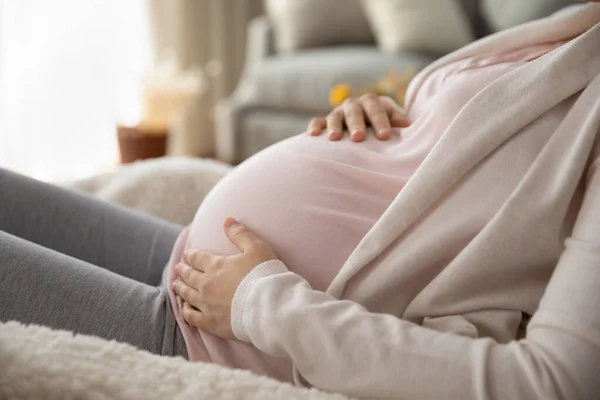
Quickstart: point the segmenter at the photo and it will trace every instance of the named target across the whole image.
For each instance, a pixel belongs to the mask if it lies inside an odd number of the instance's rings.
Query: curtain
[[[232,93],[236,86],[244,66],[245,59],[246,35],[248,22],[263,12],[263,0],[149,0],[150,10],[150,25],[152,34],[153,52],[155,56],[172,51],[182,68],[195,67],[204,70],[209,82],[206,92],[172,125],[169,147],[169,153],[173,155],[181,155],[210,157],[215,155],[215,137],[214,108],[218,101]]]
[[[145,0],[0,0],[0,166],[44,180],[57,181],[74,179],[92,174],[114,167],[118,160],[115,126],[118,121],[136,120],[139,110],[137,95],[138,79],[151,63],[151,48],[147,17],[147,4]]]

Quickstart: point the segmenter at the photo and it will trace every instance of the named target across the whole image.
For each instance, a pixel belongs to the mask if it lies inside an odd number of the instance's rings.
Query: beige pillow
[[[404,50],[411,50],[432,52],[442,54],[448,53],[469,43],[475,39],[468,20],[460,4],[455,0],[362,0],[363,6],[380,48],[385,52],[392,53],[397,53]]]
[[[304,48],[343,44],[373,43],[374,39],[370,28],[360,4],[360,0],[265,0],[266,10],[275,30],[275,44],[278,52],[290,52]]]

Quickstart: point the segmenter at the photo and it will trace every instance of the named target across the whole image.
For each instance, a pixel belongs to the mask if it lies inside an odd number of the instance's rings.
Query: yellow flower
[[[333,87],[330,92],[329,97],[329,101],[332,107],[336,107],[340,105],[343,101],[351,96],[351,89],[350,85],[346,84],[338,84]]]
[[[396,94],[395,99],[399,106],[404,107],[404,105],[406,98],[407,91],[406,87],[402,87],[404,88],[400,88]]]

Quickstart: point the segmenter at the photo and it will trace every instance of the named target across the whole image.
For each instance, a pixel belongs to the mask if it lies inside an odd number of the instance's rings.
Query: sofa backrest
[[[266,11],[275,35],[273,44],[277,52],[290,52],[304,48],[315,47],[325,47],[337,45],[376,44],[361,9],[361,2],[370,0],[265,0]],[[547,16],[564,7],[573,4],[572,0],[452,0],[459,2],[463,8],[476,38],[532,20]]]
[[[480,13],[487,25],[488,31],[493,32],[506,29],[523,23],[548,16],[565,7],[573,5],[573,0],[479,0],[479,7]]]
[[[521,24],[530,21],[548,16],[561,9],[573,4],[573,0],[459,0],[469,18],[473,32],[479,38],[489,34]]]
[[[480,38],[492,32],[491,31],[482,14],[480,4],[481,6],[481,0],[458,0],[461,4],[471,24],[472,31],[477,38]]]

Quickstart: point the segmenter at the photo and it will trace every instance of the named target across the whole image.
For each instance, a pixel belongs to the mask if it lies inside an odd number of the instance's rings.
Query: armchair
[[[218,104],[216,111],[216,157],[221,161],[236,164],[274,143],[303,132],[312,117],[323,115],[329,112],[328,95],[333,85],[344,82],[356,88],[380,78],[391,69],[401,71],[407,68],[420,69],[442,55],[410,51],[388,54],[381,52],[375,42],[360,45],[352,44],[306,48],[290,53],[280,53],[276,52],[274,28],[268,16],[261,16],[251,22],[248,29],[245,68],[237,87],[231,96]],[[480,38],[491,32],[548,15],[569,4],[571,0],[530,0],[524,10],[523,0],[460,0],[476,37]]]
[[[333,85],[344,81],[356,87],[376,80],[392,68],[400,71],[408,67],[420,69],[435,59],[434,55],[412,52],[395,55],[381,53],[375,44],[364,45],[333,46],[308,49],[289,54],[277,54],[275,50],[273,29],[268,18],[263,16],[252,21],[249,26],[245,69],[234,93],[227,99],[219,103],[216,112],[217,135],[216,140],[216,151],[218,160],[234,164],[238,163],[270,145],[304,131],[310,118],[327,113],[330,109],[328,102],[328,93]]]

